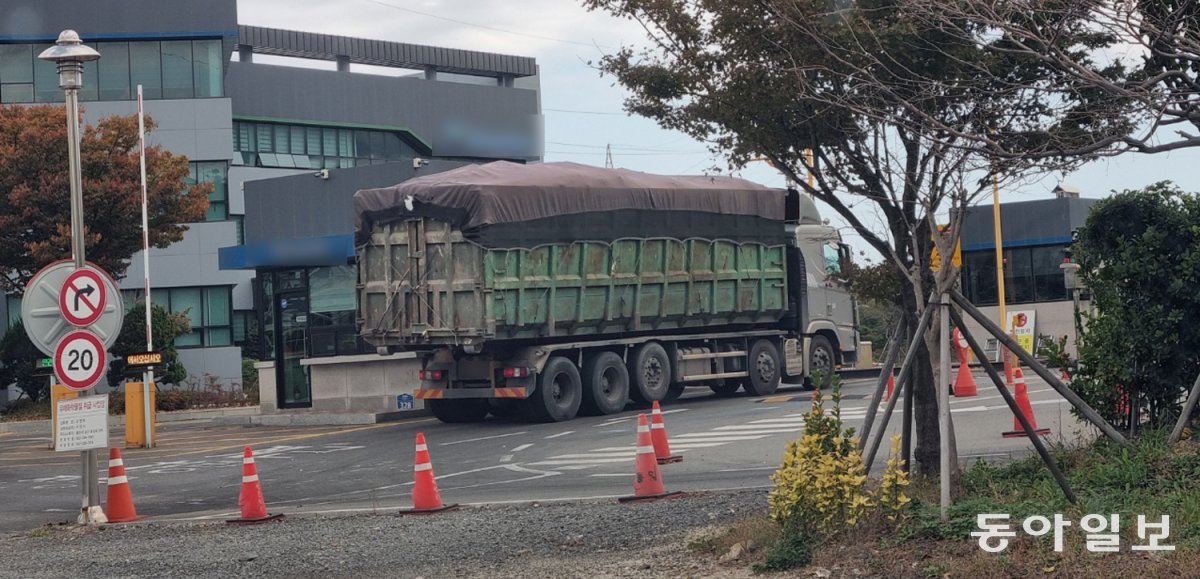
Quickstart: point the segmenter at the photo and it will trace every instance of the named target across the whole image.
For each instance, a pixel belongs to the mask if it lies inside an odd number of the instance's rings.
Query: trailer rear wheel
[[[487,399],[460,399],[454,400],[430,399],[425,401],[426,406],[430,409],[436,418],[445,423],[467,423],[484,421],[490,408]]]
[[[636,348],[630,361],[628,367],[631,382],[630,395],[634,400],[643,403],[649,403],[662,400],[666,397],[671,383],[671,363],[666,351],[658,342],[648,342]]]
[[[779,350],[771,340],[761,339],[753,343],[749,352],[748,363],[749,378],[744,383],[746,391],[753,395],[759,396],[773,394],[777,389],[781,380],[781,367]]]
[[[581,412],[591,415],[604,415],[613,414],[624,409],[629,396],[630,383],[628,370],[619,355],[609,351],[603,351],[588,356],[585,361],[582,375],[583,381]]]
[[[548,360],[538,378],[537,388],[530,398],[526,399],[527,408],[534,420],[541,422],[559,422],[569,420],[576,416],[582,401],[582,385],[579,370],[569,359],[561,356],[553,356]]]

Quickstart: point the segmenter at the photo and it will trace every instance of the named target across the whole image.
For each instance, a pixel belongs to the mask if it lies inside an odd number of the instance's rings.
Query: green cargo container
[[[462,231],[445,222],[425,217],[375,224],[360,254],[362,336],[376,346],[479,345],[488,340],[512,340],[626,334],[636,332],[776,323],[788,310],[785,246],[746,241],[646,237],[599,242],[580,241],[551,243],[529,248],[489,248],[465,239]]]

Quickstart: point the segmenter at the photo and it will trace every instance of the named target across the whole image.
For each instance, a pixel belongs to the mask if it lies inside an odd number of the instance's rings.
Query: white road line
[[[732,425],[717,427],[712,430],[724,432],[729,431],[761,431],[765,432],[769,430],[775,430],[782,432],[798,430],[803,428],[803,424],[799,424],[792,428],[787,428],[783,426],[763,425]]]
[[[672,446],[678,443],[703,442],[733,442],[749,440],[758,440],[766,437],[766,435],[734,435],[730,436],[720,435],[714,435],[711,433],[701,433],[698,435],[683,437],[671,437],[674,442],[671,442]]]
[[[511,450],[511,452],[519,452],[527,449],[533,446],[532,442],[531,443],[523,444],[516,447]]]
[[[544,437],[544,439],[552,439],[571,434],[575,432],[576,431],[565,431],[563,432],[562,432],[547,436]]]
[[[548,457],[551,459],[569,459],[592,458],[634,457],[636,454],[636,450],[632,449],[623,449],[616,451],[595,452],[578,454],[569,454],[559,455]]]
[[[725,431],[740,435],[744,434],[749,435],[766,435],[790,433],[795,433],[803,431],[803,427],[791,428],[774,428],[769,426],[765,426],[754,430],[738,431]],[[712,434],[722,434],[719,432],[715,432]]]
[[[752,421],[747,424],[804,424],[806,419],[796,418],[776,418],[774,419],[764,419]]]
[[[1030,404],[1032,405],[1047,404],[1057,404],[1068,403],[1068,401],[1064,399],[1057,399],[1053,400],[1047,400],[1031,401]],[[1007,409],[1007,406],[1002,407]]]
[[[739,472],[746,471],[769,470],[774,471],[780,468],[777,466],[771,466],[767,467],[750,467],[734,469],[723,469],[715,472]]]
[[[499,462],[504,463],[511,462],[513,458],[514,455],[510,454],[506,454],[508,455],[503,455],[499,460]]]
[[[526,434],[528,434],[527,430],[522,432],[510,433],[477,438],[448,442],[439,444],[442,446],[454,445],[458,444],[482,441]]]
[[[1000,399],[1003,397],[999,395],[990,395],[988,396],[980,396],[960,398],[950,400],[951,404],[960,403],[974,402],[986,400]],[[1053,388],[1044,388],[1040,389],[1031,389],[1027,391],[1029,395],[1046,392],[1053,392]]]
[[[579,465],[572,465],[560,466],[558,470],[581,470],[591,468],[598,466],[594,464],[583,464]]]
[[[588,476],[595,477],[629,477],[633,475],[626,473],[595,473]]]
[[[692,442],[679,442],[670,445],[672,451],[679,450],[685,450],[695,448],[703,448],[721,446],[726,444],[730,444],[730,442]]]
[[[986,411],[993,408],[999,408],[997,407],[990,407],[982,405],[970,407],[964,408],[955,408],[951,409],[951,413],[974,412]]]
[[[526,463],[531,466],[552,466],[567,465],[590,464],[612,463],[619,462],[626,462],[630,459],[627,456],[620,458],[608,458],[576,459],[550,460]]]

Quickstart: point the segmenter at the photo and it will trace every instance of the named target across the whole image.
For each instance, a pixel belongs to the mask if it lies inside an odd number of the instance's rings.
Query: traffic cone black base
[[[459,504],[451,504],[449,505],[444,505],[440,507],[431,509],[402,509],[396,514],[401,515],[426,515],[439,513],[449,511],[458,510],[460,506]]]
[[[1016,430],[1014,431],[1007,431],[1002,433],[1002,437],[1007,438],[1019,438],[1028,436],[1024,430]],[[1035,434],[1039,436],[1044,436],[1050,434],[1050,429],[1047,428],[1034,429]]]
[[[655,495],[641,496],[634,495],[617,498],[619,503],[631,503],[648,502],[660,500],[679,498],[686,495],[683,491],[673,491]]]
[[[247,525],[260,524],[280,520],[284,518],[284,514],[276,514],[258,519],[233,519],[224,521],[228,524]]]
[[[673,455],[666,457],[660,457],[656,459],[657,464],[661,465],[681,462],[683,461],[683,457],[679,455]]]

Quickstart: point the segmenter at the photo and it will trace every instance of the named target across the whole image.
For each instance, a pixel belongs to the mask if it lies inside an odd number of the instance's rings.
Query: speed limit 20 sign
[[[57,374],[64,385],[75,390],[84,390],[92,387],[104,377],[106,366],[106,350],[99,337],[87,330],[77,330],[69,333],[61,339],[55,351],[54,361]]]

